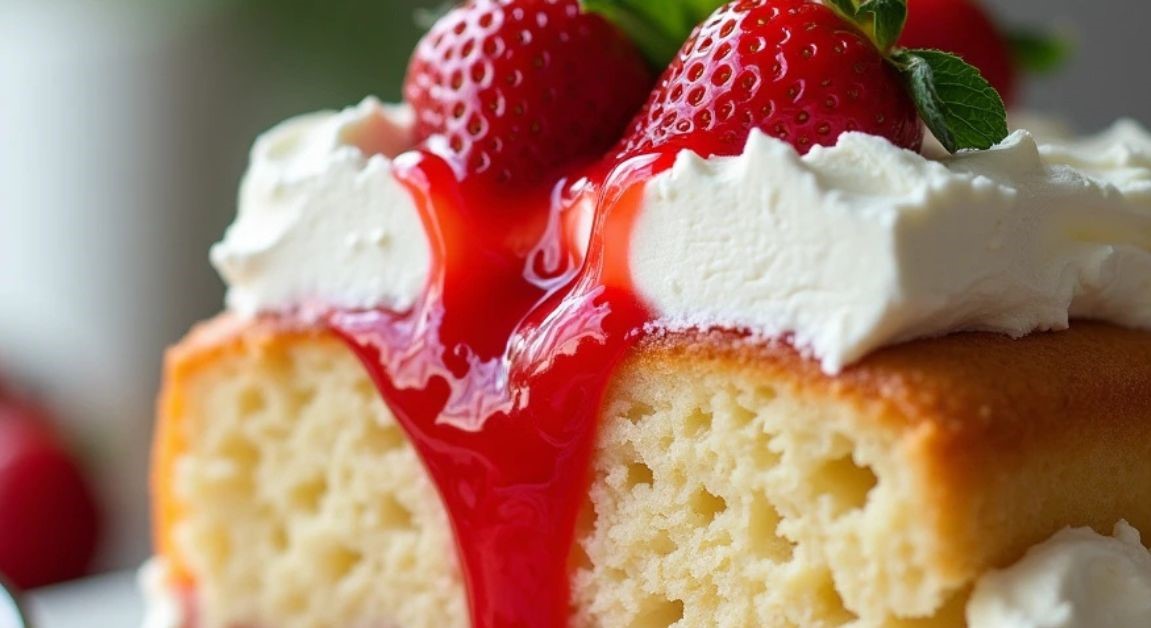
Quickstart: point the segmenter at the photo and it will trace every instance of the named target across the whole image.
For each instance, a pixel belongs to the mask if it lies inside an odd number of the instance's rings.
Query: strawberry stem
[[[907,0],[865,0],[861,3],[857,0],[826,0],[825,4],[834,10],[846,20],[855,25],[869,37],[879,50],[887,54],[898,40],[905,26],[908,12]]]
[[[905,26],[908,12],[906,0],[868,0],[859,7],[857,15],[863,18],[860,22],[880,50],[887,53],[898,40]]]
[[[654,70],[661,71],[668,65],[696,27],[717,9],[725,4],[726,0],[580,0],[585,11],[599,14],[617,26],[637,45]]]

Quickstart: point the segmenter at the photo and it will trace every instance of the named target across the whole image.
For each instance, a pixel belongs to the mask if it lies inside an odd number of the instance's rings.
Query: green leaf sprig
[[[937,50],[896,48],[907,19],[907,0],[831,0],[831,6],[845,18],[855,23],[865,32],[900,73],[924,123],[946,149],[952,153],[967,149],[987,149],[1001,142],[1008,134],[1006,108],[1001,97],[976,68],[954,54]]]
[[[903,76],[922,119],[938,140],[951,153],[964,149],[988,149],[1002,141],[1008,134],[1005,106],[1001,97],[976,69],[957,56],[936,50],[897,49],[891,58]]]

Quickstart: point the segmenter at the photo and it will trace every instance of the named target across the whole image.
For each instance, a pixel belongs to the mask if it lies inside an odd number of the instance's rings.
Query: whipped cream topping
[[[258,139],[251,153],[250,165],[241,187],[238,217],[222,242],[213,247],[210,258],[229,286],[227,301],[229,309],[245,315],[318,305],[353,309],[387,306],[401,311],[410,308],[423,290],[431,267],[430,248],[419,213],[410,194],[392,177],[392,158],[411,147],[413,116],[405,106],[385,106],[371,97],[355,107],[339,112],[323,112],[287,120]]]
[[[633,236],[631,258],[634,283],[670,327],[723,326],[743,328],[764,336],[789,335],[832,373],[884,345],[963,330],[995,331],[1018,337],[1034,331],[1066,328],[1070,317],[1089,317],[1135,327],[1151,327],[1151,137],[1133,123],[1123,122],[1097,138],[1041,146],[1026,131],[1017,131],[996,148],[934,160],[897,148],[880,137],[845,134],[834,148],[816,148],[802,158],[788,145],[755,132],[741,156],[704,159],[685,151],[671,170],[652,180]]]
[[[1113,537],[1102,536],[1089,528],[1066,529],[1028,551],[1024,558],[1011,567],[986,574],[980,579],[967,605],[967,621],[970,628],[1145,628],[1151,625],[1151,553],[1141,544],[1139,531],[1122,521],[1114,527]]]
[[[802,157],[784,143],[754,132],[741,156],[704,159],[685,151],[672,168],[649,181],[629,251],[633,283],[666,328],[733,327],[766,337],[788,336],[832,374],[881,346],[959,331],[994,331],[1017,337],[1036,331],[1066,328],[1071,317],[1093,318],[1131,327],[1151,328],[1151,136],[1134,122],[1122,121],[1101,135],[1082,139],[1060,137],[1041,143],[1026,131],[1018,131],[994,149],[932,159],[900,149],[879,137],[846,133],[834,148],[817,147]],[[211,256],[229,286],[228,307],[245,315],[290,309],[313,303],[346,308],[388,307],[407,310],[420,295],[432,265],[426,234],[411,196],[391,175],[391,158],[411,145],[411,114],[370,99],[343,112],[314,114],[286,122],[257,140],[241,193],[239,218]]]

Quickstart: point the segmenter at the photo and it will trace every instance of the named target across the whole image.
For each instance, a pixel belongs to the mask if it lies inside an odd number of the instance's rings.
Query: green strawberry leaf
[[[696,27],[726,2],[722,0],[581,0],[584,10],[602,15],[623,31],[641,50],[653,68],[662,71],[668,65]]]
[[[870,18],[875,42],[880,51],[887,51],[895,44],[903,30],[906,23],[908,11],[906,0],[868,0],[858,7],[858,18]]]
[[[955,55],[935,50],[908,49],[895,51],[891,58],[901,72],[924,122],[944,147],[952,153],[965,149],[987,149],[1001,142],[1008,134],[1005,106],[1000,96],[981,75],[978,70]]]
[[[1037,74],[1044,74],[1053,72],[1065,64],[1072,54],[1073,46],[1067,39],[1028,29],[1016,29],[1008,32],[1006,36],[1012,55],[1017,66],[1030,73]]]

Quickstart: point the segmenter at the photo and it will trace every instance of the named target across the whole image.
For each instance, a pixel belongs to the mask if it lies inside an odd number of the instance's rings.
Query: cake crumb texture
[[[171,379],[163,400],[168,438],[176,433],[187,448],[171,457],[171,467],[157,475],[170,484],[171,498],[185,505],[164,535],[183,572],[193,583],[200,628],[262,626],[467,627],[465,599],[447,518],[417,456],[357,360],[338,338],[325,334],[291,331],[264,333],[248,331],[202,353],[195,351],[169,362]]]
[[[652,337],[621,366],[606,396],[589,493],[571,555],[574,626],[962,626],[965,600],[980,574],[1009,564],[1064,526],[1090,526],[1105,533],[1122,517],[1151,539],[1151,334],[1082,322],[1066,332],[1034,335],[1019,341],[988,334],[963,334],[886,349],[834,378],[786,346],[745,341],[729,334],[677,333]],[[169,354],[154,474],[159,551],[181,581],[194,588],[201,628],[252,626],[467,626],[465,595],[446,517],[423,467],[351,351],[329,333],[268,320],[245,324],[225,316],[197,330]]]

